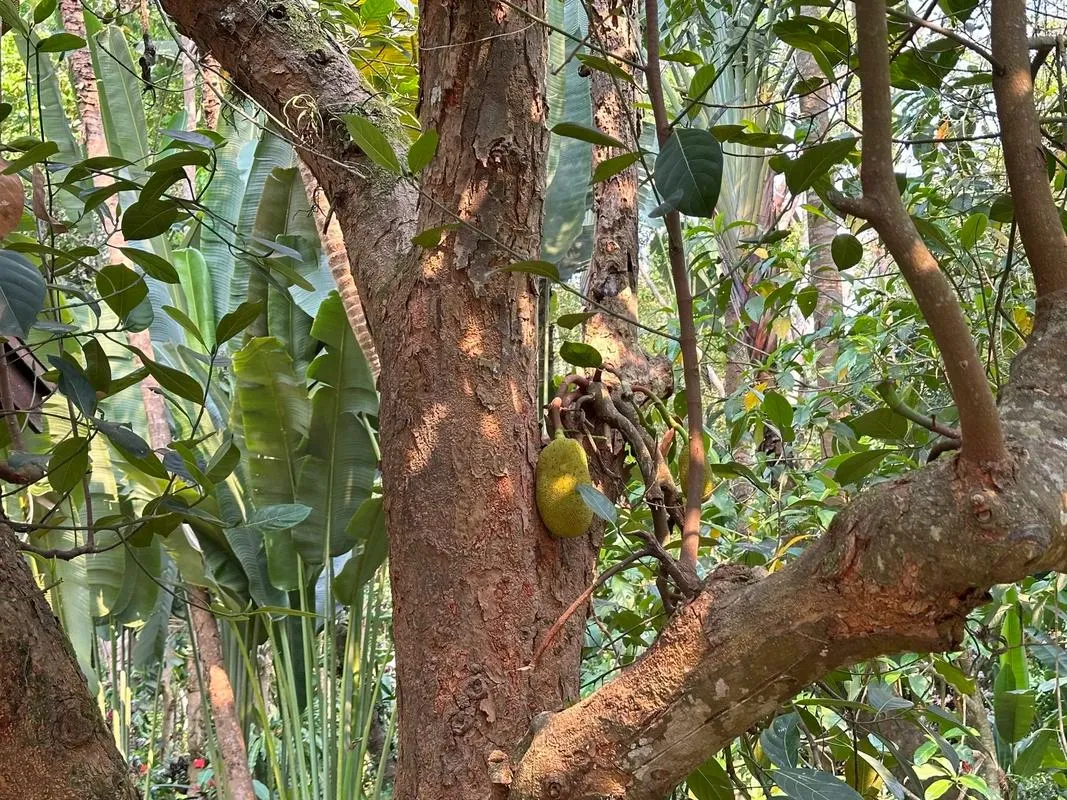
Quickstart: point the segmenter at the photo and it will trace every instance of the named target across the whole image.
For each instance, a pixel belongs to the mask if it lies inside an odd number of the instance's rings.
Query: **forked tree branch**
[[[862,198],[847,198],[835,193],[833,202],[843,211],[868,220],[879,233],[907,281],[940,350],[961,424],[962,439],[961,458],[975,465],[1005,463],[1008,456],[1000,418],[977,348],[953,289],[921,237],[900,198],[895,176],[892,146],[892,114],[886,5],[884,0],[856,0],[859,73],[862,90],[863,146],[861,169]]]
[[[993,71],[993,85],[1007,175],[1014,202],[1014,214],[1034,279],[1039,300],[1067,289],[1067,237],[1053,198],[1046,170],[1046,163],[1037,112],[1033,100],[1033,84],[1026,27],[1026,0],[993,0],[991,22],[992,50],[999,67]],[[1043,313],[1043,304],[1039,304],[1038,313]]]

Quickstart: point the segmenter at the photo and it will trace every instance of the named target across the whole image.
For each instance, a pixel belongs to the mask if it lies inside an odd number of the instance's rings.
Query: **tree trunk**
[[[317,182],[304,161],[300,160],[298,165],[307,196],[316,218],[315,227],[319,234],[321,245],[326,256],[329,270],[334,280],[350,326],[376,380],[380,373],[380,363],[349,262],[346,247],[340,227],[323,194],[317,190]]]
[[[842,282],[832,258],[831,244],[838,231],[838,224],[826,215],[829,211],[815,191],[808,191],[806,199],[808,207],[805,211],[810,279],[818,294],[813,316],[815,331],[825,327],[833,313],[840,308],[843,300]],[[807,141],[815,143],[822,141],[829,125],[830,86],[823,86],[800,96],[801,121],[808,120]],[[823,337],[818,340],[817,371],[817,386],[821,389],[836,384],[836,376],[827,374],[836,360],[837,344],[832,338]],[[823,74],[812,55],[806,52],[797,52],[798,70],[802,78],[809,80],[823,80]],[[827,430],[821,438],[823,457],[832,456],[833,434]],[[817,15],[817,9],[806,7],[802,13]]]
[[[536,292],[533,279],[524,275],[489,275],[490,271],[538,254],[547,143],[544,90],[546,31],[503,5],[423,3],[420,8],[421,82],[420,120],[440,135],[437,155],[423,177],[417,231],[452,222],[451,208],[474,227],[449,232],[438,248],[417,250],[404,260],[386,300],[369,309],[382,363],[381,432],[399,694],[398,798],[472,799],[493,796],[488,759],[496,751],[511,751],[538,712],[558,709],[577,696],[582,622],[574,619],[536,671],[526,671],[538,639],[588,583],[595,554],[588,537],[564,541],[548,537],[534,509],[534,465],[541,446],[537,402]],[[348,218],[346,240],[355,245],[359,221]],[[520,4],[542,17],[542,2]]]
[[[85,680],[68,641],[19,551],[12,530],[0,523],[0,651],[4,656],[0,661],[0,799],[31,798],[35,800],[133,800],[139,796],[132,785],[127,768],[90,695]]]
[[[215,618],[211,612],[209,595],[203,589],[187,586],[188,602],[203,684],[210,703],[218,750],[222,761],[221,770],[225,781],[226,795],[229,800],[254,800],[255,796],[247,763],[247,751],[234,700],[234,693],[223,660],[221,639]]]

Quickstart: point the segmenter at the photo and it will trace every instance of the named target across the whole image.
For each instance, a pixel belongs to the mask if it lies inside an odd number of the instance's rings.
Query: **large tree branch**
[[[1033,84],[1026,28],[1025,0],[993,0],[991,24],[992,48],[998,66],[992,74],[997,113],[1000,123],[1005,166],[1014,202],[1014,210],[1026,254],[1033,273],[1039,300],[1053,293],[1067,290],[1067,237],[1053,198],[1046,171],[1046,163],[1037,112],[1033,100]]]
[[[1002,402],[1005,424],[1017,459],[1014,471],[993,483],[946,460],[867,491],[837,517],[828,532],[793,565],[764,579],[735,566],[711,574],[700,597],[673,619],[650,650],[620,677],[581,702],[551,717],[535,736],[517,770],[511,796],[513,800],[565,797],[569,800],[658,800],[702,762],[809,684],[834,668],[878,655],[904,651],[948,650],[958,644],[967,613],[982,602],[991,585],[1017,580],[1035,571],[1067,568],[1067,308],[1062,305],[1046,314],[1016,363]]]
[[[394,112],[380,96],[369,88],[340,45],[328,36],[312,13],[299,2],[250,2],[246,0],[163,0],[163,7],[202,51],[213,53],[238,86],[295,135],[300,154],[318,178],[339,220],[350,221],[344,230],[351,265],[369,312],[381,304],[381,293],[394,276],[400,255],[409,250],[415,215],[417,191],[412,184],[377,167],[360,152],[347,133],[341,114],[363,115],[389,135],[397,152],[405,151],[408,143]]]
[[[856,4],[859,69],[862,92],[863,146],[861,171],[862,199],[835,197],[835,204],[844,211],[866,219],[875,227],[899,266],[912,291],[942,355],[952,394],[959,413],[962,433],[961,457],[974,464],[995,464],[1007,460],[1004,436],[993,395],[973,338],[952,287],[918,233],[898,194],[892,149],[892,114],[886,6],[884,0],[858,0]]]

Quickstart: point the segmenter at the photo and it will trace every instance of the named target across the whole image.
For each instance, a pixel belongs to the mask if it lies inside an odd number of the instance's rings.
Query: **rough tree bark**
[[[0,799],[11,800],[24,797],[39,800],[135,800],[138,796],[129,780],[129,772],[92,698],[70,644],[35,581],[22,555],[18,552],[13,531],[0,522],[0,654],[0,781]]]
[[[768,577],[727,566],[710,575],[700,596],[676,615],[647,654],[608,685],[539,725],[524,755],[518,746],[535,711],[559,709],[576,695],[581,626],[574,623],[537,670],[524,669],[539,636],[586,584],[594,555],[590,542],[549,540],[533,511],[532,468],[538,449],[533,286],[526,277],[488,273],[537,251],[544,148],[544,31],[516,9],[541,17],[542,3],[421,4],[421,122],[441,134],[438,155],[422,177],[420,191],[374,167],[351,142],[334,114],[363,113],[403,146],[396,121],[361,81],[343,51],[320,33],[313,17],[297,3],[164,0],[165,7],[202,50],[214,52],[237,82],[280,120],[294,96],[315,98],[324,124],[302,130],[307,158],[337,213],[382,359],[382,436],[398,663],[401,738],[397,798],[662,798],[694,767],[828,669],[885,652],[946,649],[957,644],[966,616],[992,584],[1067,565],[1067,303],[1060,266],[1030,256],[1039,284],[1037,324],[996,410],[952,298],[941,291],[943,278],[894,203],[884,1],[858,0],[864,127],[864,197],[848,205],[870,217],[910,282],[944,355],[963,426],[962,453],[862,494],[797,562]],[[447,233],[440,246],[424,251],[409,246],[413,232],[454,221],[453,213],[468,226]],[[1027,252],[1062,251],[1062,240],[1019,216]],[[1016,48],[1018,36],[997,19],[1022,17],[1022,0],[995,0],[994,27]],[[1005,51],[1009,100],[1015,100],[1017,64]],[[1000,109],[1004,128],[1030,122],[1005,113]]]

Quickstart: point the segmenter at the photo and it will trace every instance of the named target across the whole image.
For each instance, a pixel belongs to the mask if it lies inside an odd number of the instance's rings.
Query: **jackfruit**
[[[688,478],[690,459],[688,448],[687,443],[679,459],[678,468],[680,485],[679,487],[683,494],[686,494],[688,485]],[[714,487],[713,477],[710,466],[710,462],[705,456],[704,486],[701,498],[702,502],[707,501],[713,493]]]
[[[565,437],[562,431],[557,431],[554,439],[540,452],[536,467],[536,499],[538,510],[545,525],[554,536],[562,538],[573,538],[583,535],[591,525],[593,514],[577,489],[581,483],[591,483],[587,459],[584,450],[578,442]]]

